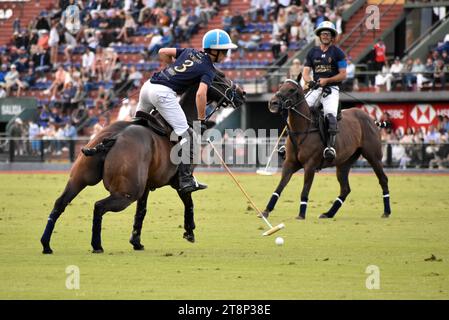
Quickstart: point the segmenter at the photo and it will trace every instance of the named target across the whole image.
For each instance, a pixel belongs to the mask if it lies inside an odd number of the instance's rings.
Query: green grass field
[[[310,196],[307,221],[295,220],[298,211],[302,174],[295,176],[287,187],[270,219],[272,224],[285,223],[287,228],[271,237],[260,236],[267,226],[256,215],[228,175],[217,174],[198,174],[198,179],[209,184],[209,189],[194,195],[196,206],[196,244],[189,243],[182,238],[183,207],[175,192],[167,187],[150,194],[148,214],[143,227],[142,242],[147,250],[136,252],[128,242],[132,227],[135,203],[122,213],[107,213],[103,220],[103,240],[104,254],[92,254],[90,244],[93,203],[107,195],[101,184],[85,189],[72,203],[58,221],[52,240],[53,255],[42,255],[39,240],[54,202],[65,185],[67,174],[0,174],[0,299],[295,299],[449,299],[449,176],[413,175],[389,175],[393,214],[390,219],[381,219],[382,209],[381,190],[374,175],[351,174],[350,179],[352,192],[334,220],[321,220],[316,217],[328,208],[338,194],[338,185],[334,175],[317,174]],[[263,208],[278,182],[280,176],[243,175],[236,175],[258,206]],[[80,271],[80,290],[66,289],[66,268],[70,265],[78,266]],[[380,289],[366,289],[367,269],[371,264],[380,268]],[[280,247],[274,244],[275,236],[282,236],[286,243]],[[427,261],[433,255],[437,258]]]

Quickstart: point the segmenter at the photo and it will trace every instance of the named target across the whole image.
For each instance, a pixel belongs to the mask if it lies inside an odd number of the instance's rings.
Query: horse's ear
[[[300,72],[297,77],[297,79],[296,79],[298,83],[300,83],[302,76],[302,72]]]

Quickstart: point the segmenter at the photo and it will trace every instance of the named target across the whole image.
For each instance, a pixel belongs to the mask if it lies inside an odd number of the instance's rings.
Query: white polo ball
[[[281,237],[277,237],[275,240],[276,245],[280,246],[284,244],[284,239]]]

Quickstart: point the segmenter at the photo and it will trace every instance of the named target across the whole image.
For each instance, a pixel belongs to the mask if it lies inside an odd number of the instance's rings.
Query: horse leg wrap
[[[302,216],[300,217],[305,218],[307,208],[308,198],[309,197],[301,197],[300,208],[299,216]]]
[[[334,217],[337,212],[340,208],[344,202],[346,200],[343,198],[337,197],[329,211],[325,214],[329,217]]]
[[[267,205],[266,209],[271,212],[274,208],[281,194],[274,192],[271,197],[268,204]]]
[[[390,201],[390,197],[389,193],[384,193],[383,195],[384,209],[384,213],[389,215],[390,213],[391,215]]]

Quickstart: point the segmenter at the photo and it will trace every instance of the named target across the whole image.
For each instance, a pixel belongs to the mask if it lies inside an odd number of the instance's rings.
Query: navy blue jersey
[[[331,45],[326,52],[323,52],[319,46],[312,48],[307,55],[306,60],[304,66],[310,67],[313,71],[313,77],[314,81],[318,81],[318,79],[323,78],[329,78],[334,76],[338,74],[340,69],[346,68],[347,64],[344,52],[339,48],[333,45]],[[331,83],[328,85],[337,85],[341,82],[336,82],[335,83]]]
[[[215,76],[215,68],[210,58],[206,53],[190,48],[176,49],[176,61],[160,72],[154,73],[151,79],[151,83],[160,84],[168,87],[174,90],[176,93],[181,94],[185,92],[191,86],[196,85],[202,82],[210,86]]]

